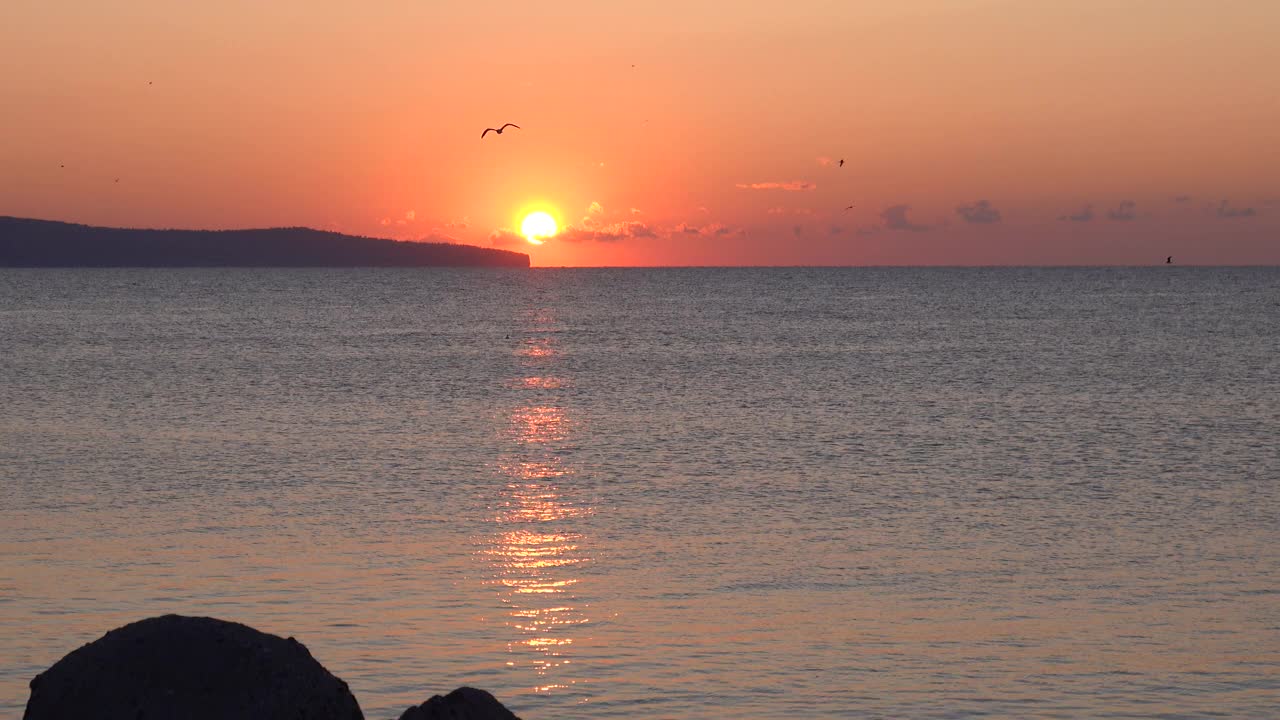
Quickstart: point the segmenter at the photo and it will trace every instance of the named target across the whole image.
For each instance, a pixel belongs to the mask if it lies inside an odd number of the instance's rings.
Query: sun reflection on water
[[[515,633],[508,643],[508,667],[531,669],[539,679],[531,689],[540,694],[566,689],[577,682],[562,671],[573,662],[569,654],[583,627],[590,623],[585,602],[578,596],[579,568],[591,560],[576,522],[592,513],[591,508],[576,498],[573,489],[576,469],[559,455],[577,429],[556,393],[567,384],[564,378],[536,372],[559,356],[551,333],[524,340],[514,352],[530,376],[515,379],[510,387],[530,393],[526,401],[519,402],[507,415],[503,437],[511,443],[510,453],[497,464],[497,469],[507,480],[493,518],[498,530],[486,539],[484,551],[492,569],[492,577],[507,613],[503,623]],[[545,328],[554,321],[550,314],[543,310],[532,317],[534,329]],[[563,673],[554,682],[547,676],[554,671]]]

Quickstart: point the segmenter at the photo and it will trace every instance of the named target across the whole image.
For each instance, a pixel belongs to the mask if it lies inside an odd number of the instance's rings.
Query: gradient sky
[[[1182,264],[1280,263],[1280,2],[1273,0],[1182,1],[834,0],[489,0],[485,2],[289,0],[174,3],[169,0],[6,0],[0,10],[0,214],[134,227],[227,228],[302,225],[376,236],[496,244],[530,253],[534,265],[965,264],[1150,264],[1171,253]],[[535,248],[512,231],[528,208],[549,209],[569,230]],[[480,140],[480,130],[505,121],[524,127]]]

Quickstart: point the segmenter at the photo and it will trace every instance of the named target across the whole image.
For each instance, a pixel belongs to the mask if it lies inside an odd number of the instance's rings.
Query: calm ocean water
[[[0,270],[0,716],[20,716],[30,678],[72,649],[127,621],[167,612],[218,616],[298,639],[352,688],[369,718],[389,718],[429,696],[467,683],[488,689],[528,720],[625,717],[1058,718],[1259,718],[1280,716],[1280,269],[357,270]]]

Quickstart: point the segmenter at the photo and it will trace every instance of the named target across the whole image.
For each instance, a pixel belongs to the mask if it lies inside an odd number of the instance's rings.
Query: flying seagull
[[[502,134],[504,130],[508,127],[514,127],[520,130],[520,126],[513,123],[506,123],[498,128],[486,128],[482,133],[482,140],[488,132],[493,131],[498,134]]]
[[[844,159],[840,159],[838,163],[838,167],[843,167],[845,161]]]
[[[846,212],[854,208],[854,205],[849,205],[843,210]]]

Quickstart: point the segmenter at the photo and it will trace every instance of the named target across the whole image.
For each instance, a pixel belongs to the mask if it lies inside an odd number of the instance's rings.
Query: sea
[[[1280,718],[1280,268],[1142,268],[400,269],[168,269],[0,270],[0,716],[20,717],[31,678],[77,647],[133,620],[168,613],[221,617],[301,641],[326,668],[349,683],[368,718],[384,719],[463,684],[487,689],[525,720],[629,718]]]

